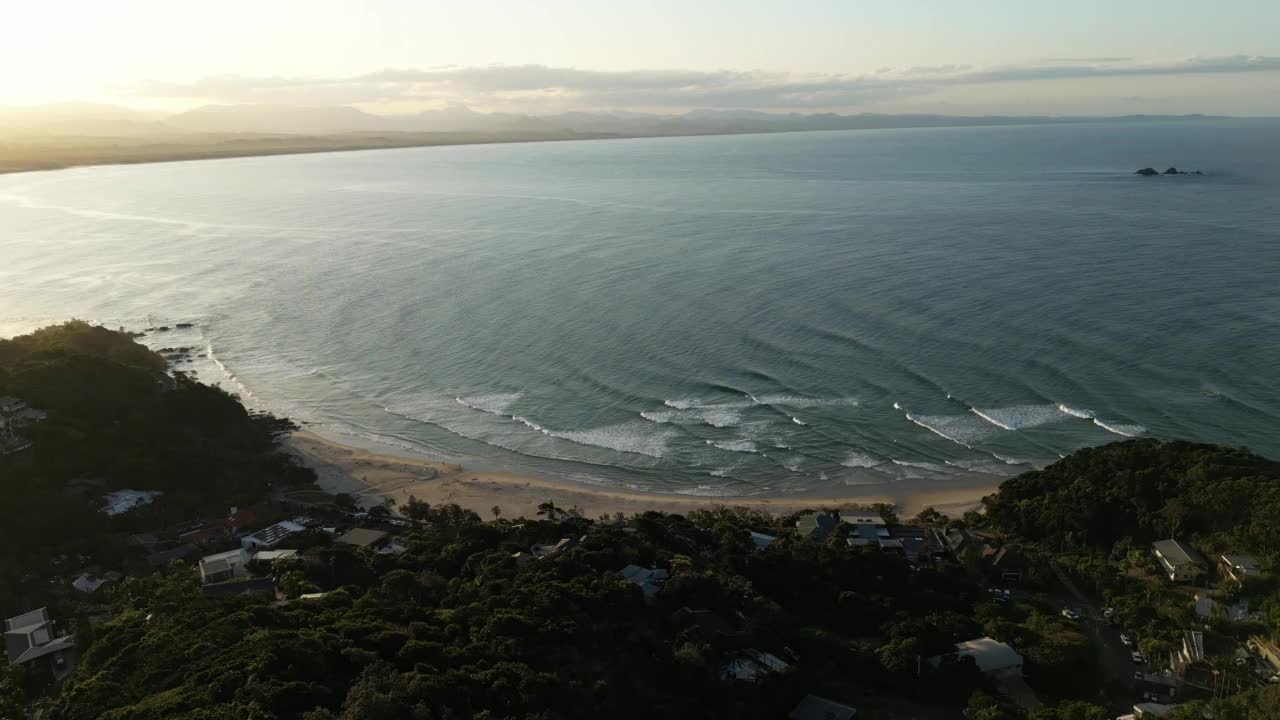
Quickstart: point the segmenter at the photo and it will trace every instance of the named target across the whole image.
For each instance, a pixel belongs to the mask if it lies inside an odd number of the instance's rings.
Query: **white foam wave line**
[[[1092,419],[1096,416],[1092,410],[1073,408],[1064,404],[1060,403],[1057,406],[1060,411],[1071,416],[1083,419]]]
[[[1095,417],[1092,420],[1094,424],[1114,434],[1126,437],[1137,437],[1145,433],[1147,429],[1145,427],[1138,425],[1111,423],[1106,422]]]
[[[972,445],[950,436],[919,420],[909,412],[904,414],[908,420],[945,439],[970,449],[974,449]],[[898,407],[897,402],[894,407]]]
[[[759,452],[756,444],[752,441],[739,439],[740,440],[705,440],[706,444],[710,445],[719,449],[731,452],[738,452],[758,454]]]
[[[228,379],[238,388],[242,391],[245,396],[253,399],[257,399],[253,392],[238,379],[236,375],[229,370],[217,357],[214,353],[211,342],[206,344],[205,357],[213,363],[223,374]]]
[[[1012,431],[1017,430],[1017,428],[1007,424],[986,413],[981,410],[974,408],[970,408],[970,411],[984,420],[996,426],[1008,431]]]
[[[467,398],[455,397],[456,403],[481,412],[510,417],[504,412],[524,395],[521,393],[500,393]]]
[[[801,426],[805,426],[808,424],[798,418],[793,416],[789,416],[793,423]]]

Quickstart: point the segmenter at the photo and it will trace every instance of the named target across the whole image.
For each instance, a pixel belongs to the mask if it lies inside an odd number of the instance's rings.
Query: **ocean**
[[[196,361],[181,366],[240,395],[247,404],[303,420],[324,432],[483,465],[606,486],[711,496],[768,496],[909,481],[940,486],[1039,468],[1076,449],[1136,437],[1183,438],[1236,445],[1280,455],[1280,121],[1182,120],[979,128],[890,130],[447,147],[72,169],[0,177],[0,336],[75,317],[132,329],[193,324],[143,338],[152,347],[192,347]],[[1139,178],[1134,169],[1172,165],[1206,174]]]

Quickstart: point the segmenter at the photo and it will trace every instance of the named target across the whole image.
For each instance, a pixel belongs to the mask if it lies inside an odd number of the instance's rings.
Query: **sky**
[[[603,109],[672,112],[697,108],[813,112],[935,112],[957,114],[1073,114],[1188,113],[1280,116],[1280,0],[1075,0],[505,0],[218,0],[0,0],[5,29],[0,45],[0,105],[91,100],[169,112],[206,104],[353,105],[372,112],[397,113],[464,104],[478,110],[536,113]]]

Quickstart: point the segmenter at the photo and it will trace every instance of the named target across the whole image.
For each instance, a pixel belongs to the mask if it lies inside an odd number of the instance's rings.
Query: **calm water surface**
[[[1137,436],[1180,437],[1242,445],[1280,457],[1280,123],[1267,120],[1178,122],[852,132],[455,147],[81,169],[0,177],[0,335],[75,316],[135,328],[192,321],[196,328],[148,336],[149,345],[197,347],[196,372],[257,404],[344,433],[460,458],[589,482],[700,494],[772,494],[906,480],[944,484],[977,474],[1005,475],[1047,463],[1076,448]],[[1134,168],[1173,165],[1206,170],[1205,176],[1140,178]]]

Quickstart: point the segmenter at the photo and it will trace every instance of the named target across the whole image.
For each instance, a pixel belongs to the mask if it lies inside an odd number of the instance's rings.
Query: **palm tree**
[[[496,520],[501,517],[502,510],[499,505],[495,505],[491,508],[491,512]]]

